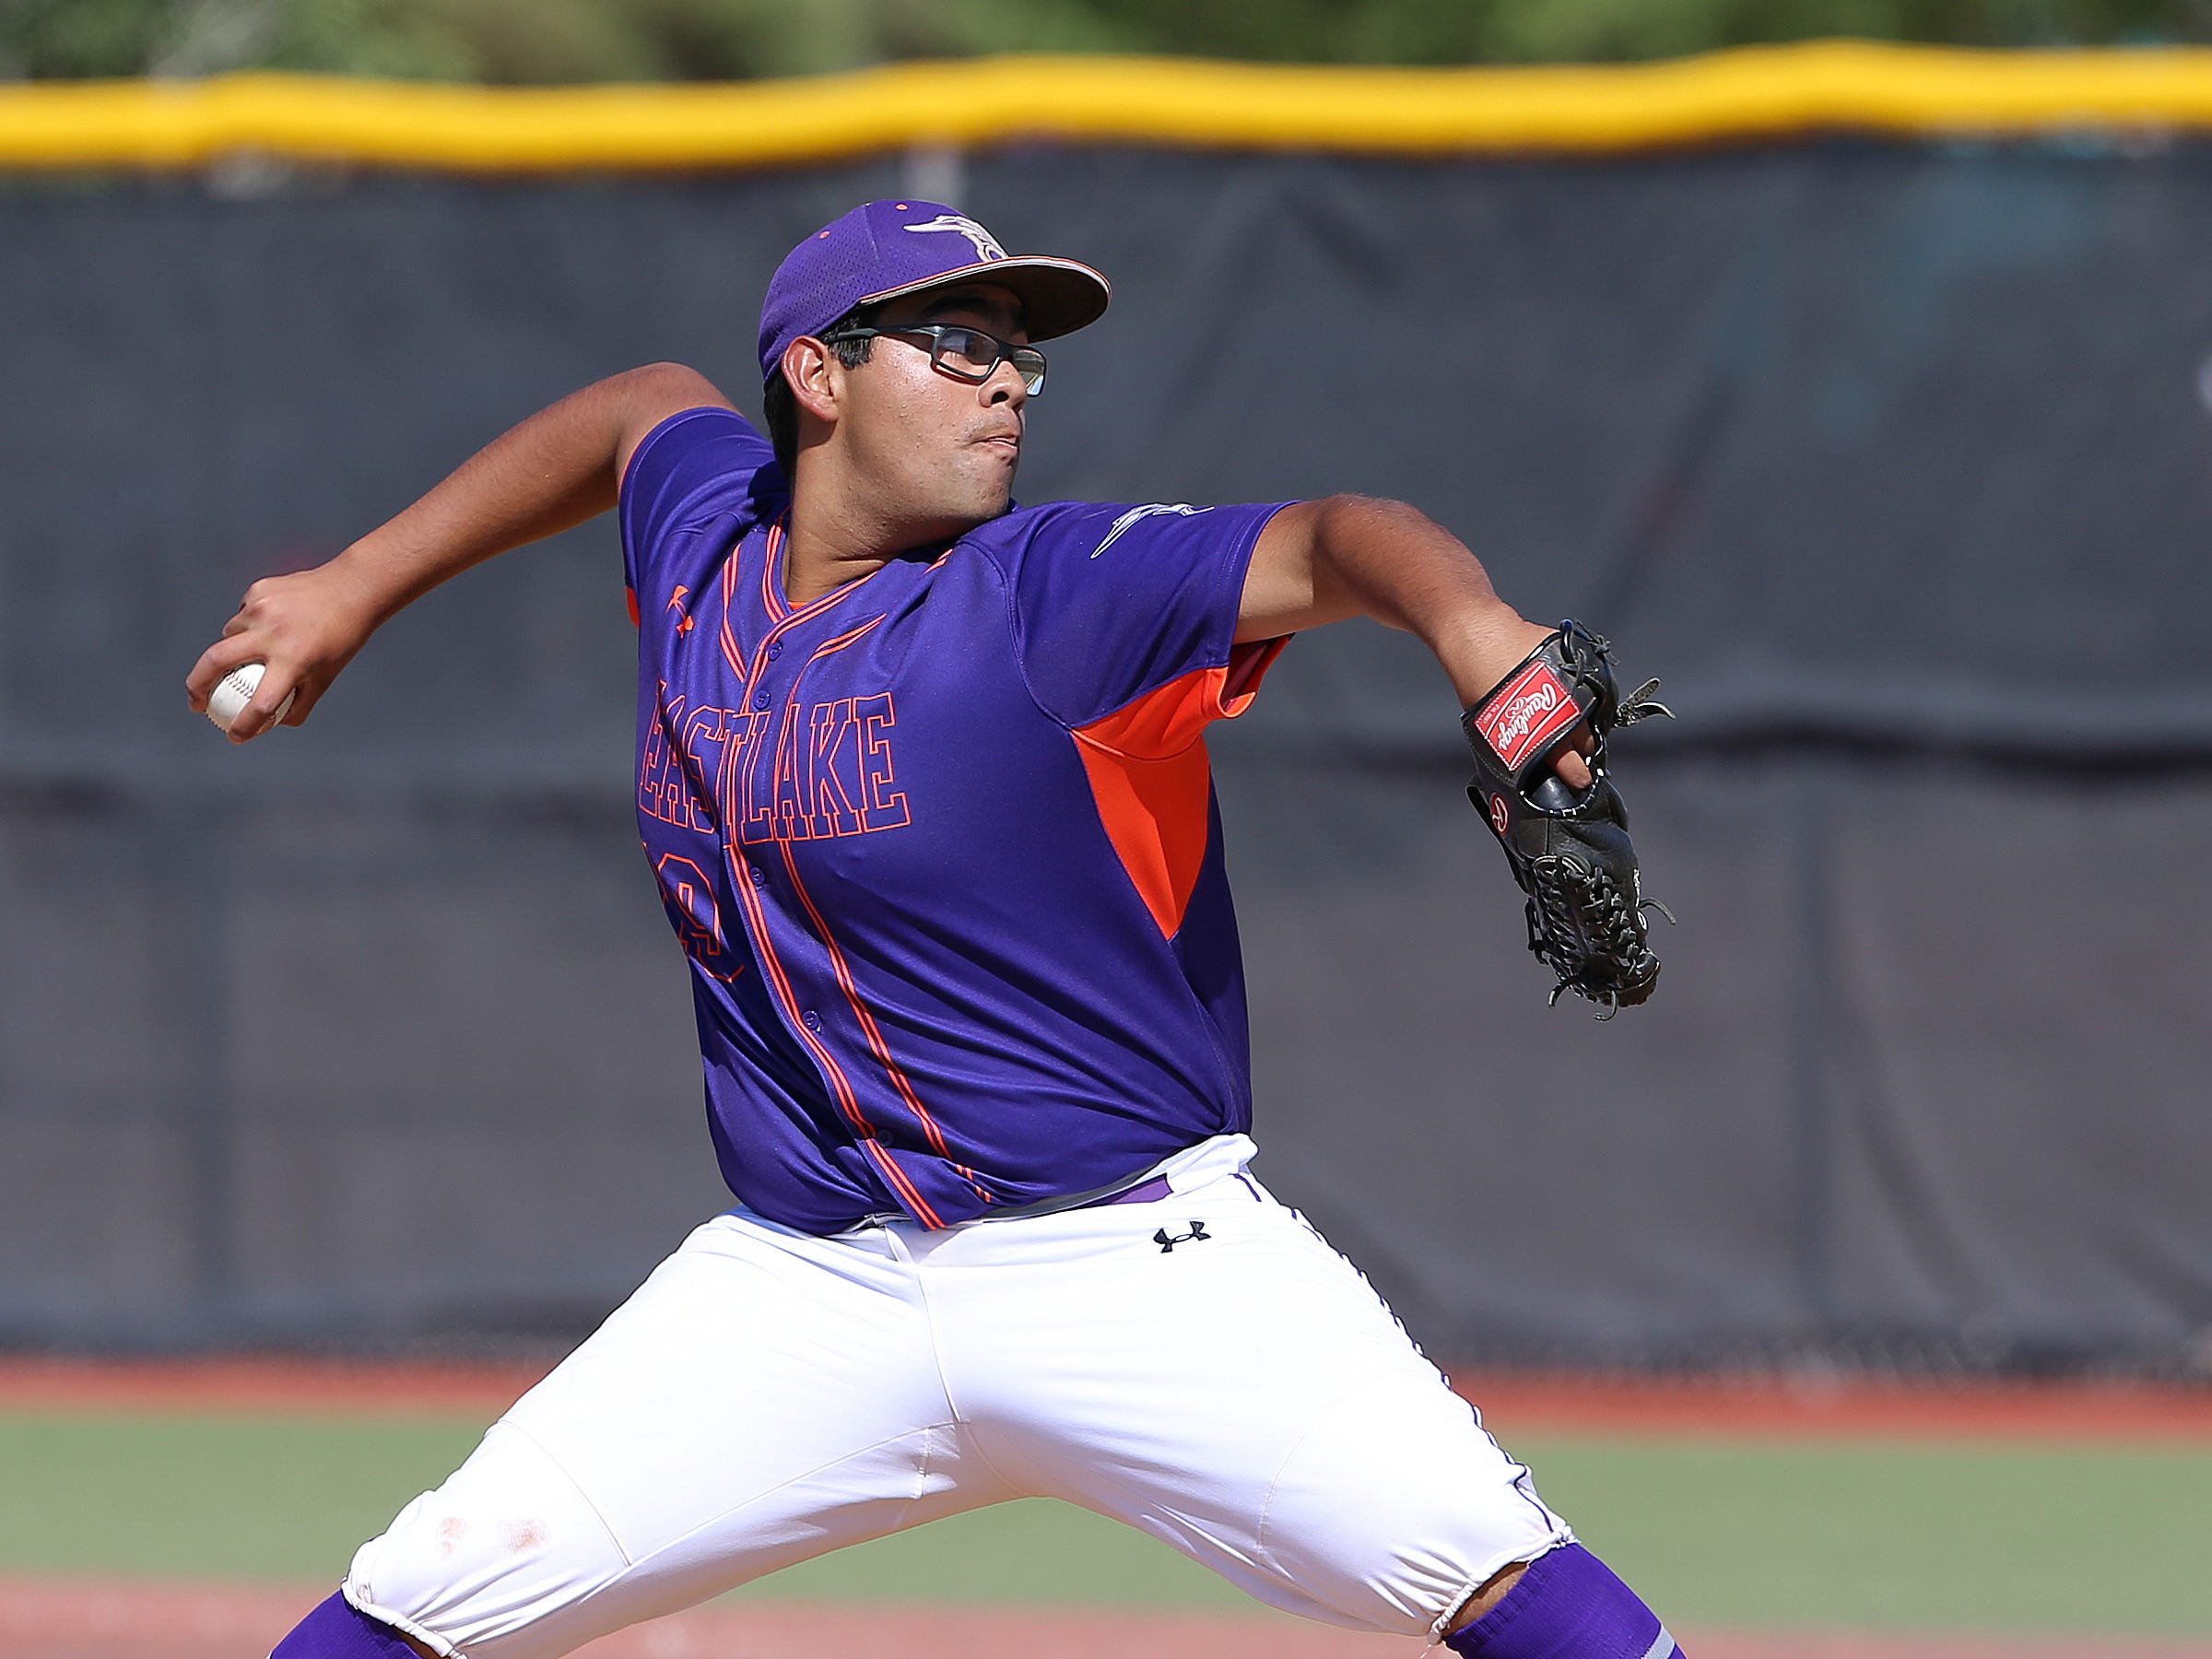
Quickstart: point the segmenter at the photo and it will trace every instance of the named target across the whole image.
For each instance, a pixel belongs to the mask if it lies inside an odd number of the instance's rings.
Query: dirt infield
[[[2080,1382],[2039,1384],[1918,1384],[1829,1378],[1728,1377],[1667,1380],[1544,1376],[1454,1371],[1458,1391],[1479,1405],[1491,1426],[1516,1432],[1893,1436],[1961,1438],[2212,1440],[2212,1389]],[[0,1409],[231,1410],[320,1413],[431,1412],[494,1417],[543,1374],[543,1367],[484,1367],[267,1359],[109,1362],[18,1358],[0,1360]]]
[[[782,1605],[682,1614],[609,1637],[581,1651],[582,1659],[820,1659],[827,1654],[896,1651],[905,1659],[1418,1659],[1424,1649],[1416,1641],[1350,1634],[1271,1618],[1131,1614],[1093,1610],[973,1611],[932,1607],[862,1608]],[[256,1659],[322,1594],[319,1590],[0,1581],[0,1651],[12,1659]],[[2212,1646],[2143,1641],[1873,1637],[1844,1634],[1684,1631],[1683,1649],[1696,1659],[2210,1659]]]

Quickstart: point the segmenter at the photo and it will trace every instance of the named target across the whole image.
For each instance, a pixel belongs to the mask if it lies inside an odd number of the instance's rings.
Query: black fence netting
[[[784,249],[855,200],[911,189],[956,200],[1015,244],[1092,260],[1118,284],[1106,322],[1053,347],[1053,387],[1033,411],[1023,496],[1208,502],[1358,491],[1409,499],[1470,541],[1524,613],[1587,619],[1680,711],[1618,744],[1651,888],[1677,912],[1657,999],[1606,1026],[1544,1001],[1501,858],[1458,794],[1465,771],[1450,689],[1417,644],[1361,623],[1301,639],[1215,752],[1251,968],[1263,1174],[1362,1263],[1432,1351],[1509,1361],[1678,1365],[1839,1359],[1931,1367],[2191,1369],[2212,1364],[2212,150],[2065,147],[1811,145],[1597,159],[1403,162],[1046,147],[746,175],[491,182],[233,168],[199,179],[18,182],[0,189],[0,1340],[100,1346],[472,1340],[583,1329],[717,1202],[681,968],[631,831],[632,643],[608,522],[473,572],[392,623],[306,727],[234,752],[183,707],[181,677],[253,576],[327,557],[516,418],[589,379],[658,358],[692,361],[748,403],[759,297]]]

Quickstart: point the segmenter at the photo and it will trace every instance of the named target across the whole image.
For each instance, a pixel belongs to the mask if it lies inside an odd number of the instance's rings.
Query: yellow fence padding
[[[2212,49],[1986,53],[1829,41],[1643,65],[1446,69],[1272,66],[1182,60],[1032,55],[904,65],[842,75],[742,84],[502,88],[251,73],[194,81],[24,82],[0,90],[0,169],[194,168],[241,152],[358,165],[480,172],[737,168],[820,160],[930,144],[969,147],[1022,139],[1408,156],[1508,152],[1596,153],[1850,131],[1922,137],[2015,137],[2079,130],[2166,131],[2212,127]]]

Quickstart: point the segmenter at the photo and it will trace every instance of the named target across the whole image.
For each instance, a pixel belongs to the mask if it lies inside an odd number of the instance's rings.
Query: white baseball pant
[[[1432,1637],[1481,1583],[1571,1537],[1351,1265],[1244,1172],[1253,1145],[1239,1135],[1206,1141],[1161,1165],[1171,1195],[929,1230],[900,1222],[815,1238],[735,1210],[702,1225],[594,1335],[493,1426],[465,1465],[358,1552],[343,1590],[353,1605],[444,1653],[470,1659],[549,1659],[616,1629],[686,1606],[800,1560],[946,1515],[1021,1496],[1055,1496],[1140,1527],[1274,1606],[1347,1627]]]

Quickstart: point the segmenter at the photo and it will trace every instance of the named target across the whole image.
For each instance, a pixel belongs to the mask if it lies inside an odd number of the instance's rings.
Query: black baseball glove
[[[1654,700],[1656,678],[1620,698],[1609,664],[1607,642],[1568,619],[1462,718],[1477,765],[1468,796],[1497,835],[1527,900],[1528,947],[1558,978],[1550,1002],[1568,990],[1603,1006],[1602,1019],[1651,995],[1660,964],[1649,945],[1645,909],[1666,909],[1642,898],[1626,809],[1606,770],[1606,740],[1612,728],[1670,711]],[[1551,763],[1584,720],[1596,740],[1587,758],[1594,782],[1578,794],[1556,774]]]

